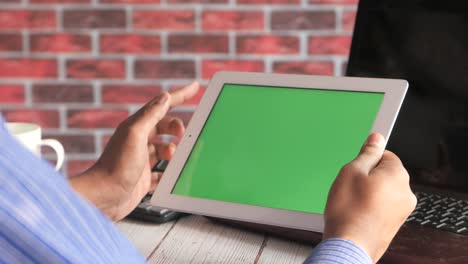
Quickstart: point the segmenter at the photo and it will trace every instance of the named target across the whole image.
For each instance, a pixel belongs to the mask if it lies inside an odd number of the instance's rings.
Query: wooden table
[[[213,222],[201,216],[188,216],[178,220],[160,225],[129,220],[122,221],[117,224],[118,228],[126,235],[146,258],[149,263],[267,263],[272,264],[277,263],[285,264],[302,263],[312,251],[312,247],[298,243],[275,238],[234,228]]]

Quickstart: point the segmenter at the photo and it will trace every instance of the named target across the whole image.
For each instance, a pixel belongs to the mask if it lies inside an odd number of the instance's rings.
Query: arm
[[[163,93],[149,102],[136,113],[119,125],[100,158],[90,169],[80,175],[70,178],[70,183],[75,191],[91,202],[113,220],[120,220],[131,212],[148,192],[154,189],[159,181],[161,174],[152,174],[151,169],[157,161],[161,159],[170,160],[175,150],[175,144],[162,142],[160,135],[169,134],[178,138],[182,137],[184,130],[183,122],[179,119],[171,117],[166,115],[170,108],[180,105],[195,95],[199,88],[199,84],[195,82],[190,85],[171,93]]]
[[[166,144],[158,140],[158,134],[171,134],[178,136],[184,132],[182,122],[178,119],[164,116],[170,107],[180,104],[197,92],[199,84],[195,83],[171,94],[165,93],[151,101],[139,111],[120,125],[104,153],[93,167],[81,175],[71,178],[70,182],[75,191],[71,188],[66,179],[46,163],[39,159],[16,142],[6,131],[0,115],[0,247],[0,263],[144,263],[145,259],[136,250],[118,231],[103,213],[116,220],[128,214],[148,191],[157,184],[158,178],[152,178],[150,167],[159,158],[169,159],[175,146],[171,144]],[[102,210],[97,209],[79,197],[76,191]]]
[[[101,212],[79,197],[70,187],[66,179],[47,163],[40,159],[17,142],[3,127],[3,123],[0,117],[0,263],[145,263],[145,259],[137,251],[119,232],[116,228]]]
[[[362,264],[375,263],[380,259],[403,223],[416,206],[416,198],[410,189],[409,176],[401,162],[395,154],[384,150],[385,140],[380,134],[372,134],[368,139],[357,158],[343,167],[332,186],[329,195],[325,212],[325,221],[324,240],[316,249],[305,263],[329,263],[331,258],[337,259],[338,263]]]

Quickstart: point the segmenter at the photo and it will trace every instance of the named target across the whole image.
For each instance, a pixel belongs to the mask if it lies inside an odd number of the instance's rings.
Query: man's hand
[[[113,220],[120,220],[131,212],[148,192],[156,187],[161,175],[151,173],[151,169],[157,161],[163,159],[167,160],[171,159],[176,147],[174,143],[163,143],[159,135],[168,134],[181,138],[185,130],[182,120],[165,115],[170,108],[182,104],[196,94],[199,88],[199,84],[195,82],[190,85],[171,93],[163,93],[153,99],[132,116],[119,125],[100,158],[89,170],[82,174],[71,178],[70,182],[73,188],[99,208]]]
[[[394,154],[384,150],[385,140],[380,134],[371,134],[362,148],[358,157],[343,168],[336,179],[330,191],[325,212],[325,224],[324,239],[335,237],[352,241],[364,249],[370,256],[374,262],[381,258],[401,226],[409,215],[415,208],[417,200],[410,188],[409,181],[409,176],[398,157]]]

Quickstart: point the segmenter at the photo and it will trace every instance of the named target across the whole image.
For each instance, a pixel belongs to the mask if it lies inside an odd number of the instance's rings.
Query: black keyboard
[[[408,218],[406,222],[410,223],[434,228],[459,234],[464,235],[468,235],[468,200],[457,199],[452,197],[421,192],[415,192],[418,199],[418,203],[415,210]]]

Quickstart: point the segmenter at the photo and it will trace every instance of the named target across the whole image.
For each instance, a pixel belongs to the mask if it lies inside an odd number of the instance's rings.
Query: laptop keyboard
[[[468,235],[468,200],[462,200],[451,197],[422,192],[415,192],[418,199],[418,203],[415,210],[408,218],[406,222],[419,225],[426,226],[463,235]]]

